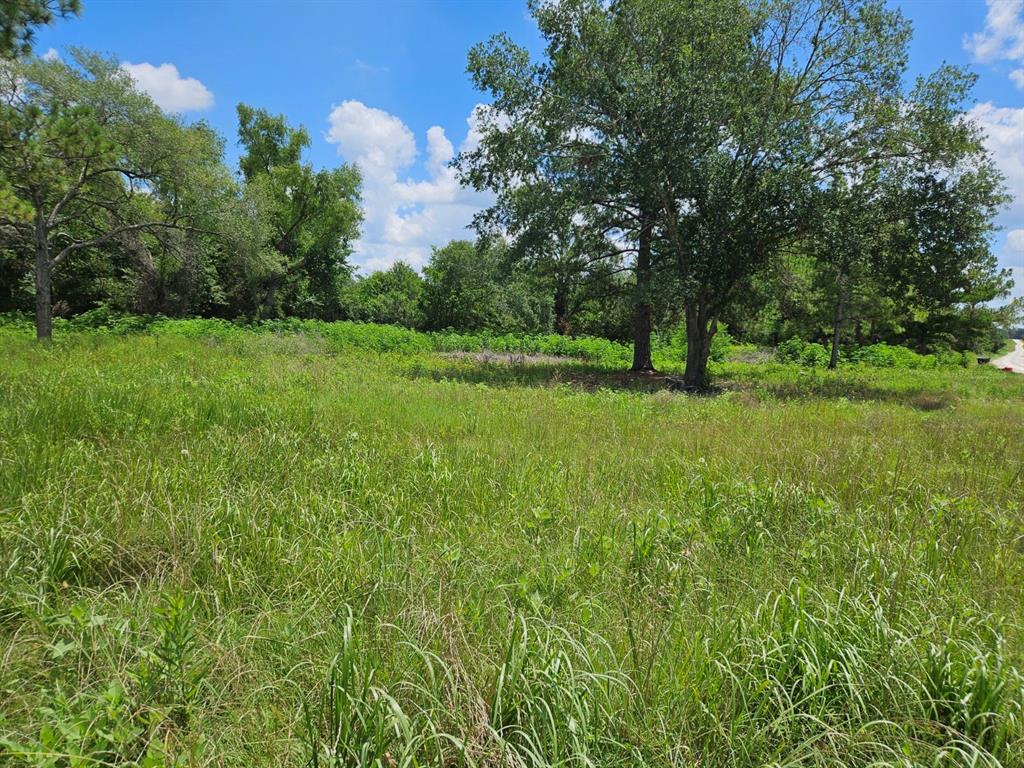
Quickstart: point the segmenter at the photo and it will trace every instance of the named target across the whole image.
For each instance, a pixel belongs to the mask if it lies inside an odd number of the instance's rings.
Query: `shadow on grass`
[[[959,400],[956,394],[946,389],[930,389],[925,387],[895,388],[876,385],[861,380],[837,379],[809,383],[783,382],[761,382],[754,384],[743,381],[722,382],[727,389],[759,393],[783,401],[814,399],[821,400],[840,400],[895,403],[923,411],[943,410],[955,406]]]
[[[957,404],[959,397],[943,382],[919,382],[903,380],[888,380],[880,374],[877,382],[862,374],[795,375],[789,370],[768,370],[753,365],[740,368],[729,364],[717,373],[711,389],[699,393],[681,392],[681,377],[678,371],[639,373],[578,360],[560,360],[548,357],[534,359],[525,355],[490,356],[425,357],[402,366],[402,373],[409,378],[459,382],[497,387],[542,387],[565,386],[586,391],[607,390],[646,393],[669,392],[688,395],[715,396],[733,392],[748,404],[756,405],[761,398],[783,401],[802,400],[845,400],[895,403],[923,411],[945,410]]]

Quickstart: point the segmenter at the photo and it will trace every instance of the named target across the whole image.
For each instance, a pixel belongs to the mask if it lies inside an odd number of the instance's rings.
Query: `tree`
[[[481,330],[495,324],[498,289],[495,279],[496,266],[493,252],[484,244],[476,245],[470,241],[458,240],[439,248],[434,248],[429,262],[423,272],[424,281],[421,305],[426,329],[433,330],[453,329],[467,331]]]
[[[848,306],[856,288],[867,283],[871,275],[877,272],[878,261],[887,247],[887,208],[893,202],[872,184],[870,178],[850,185],[845,178],[839,178],[822,194],[824,214],[818,222],[812,235],[819,267],[818,274],[824,277],[826,292],[831,294],[833,310],[831,322],[829,369],[835,369],[838,365],[841,340]]]
[[[0,231],[13,249],[33,255],[37,338],[48,341],[52,333],[52,282],[54,269],[89,251],[134,237],[158,238],[189,225],[192,213],[183,200],[202,197],[203,168],[219,164],[219,147],[209,131],[188,128],[162,112],[148,97],[138,92],[129,76],[113,61],[88,52],[73,51],[73,64],[37,60],[5,65],[0,75],[0,176],[11,193],[0,210]]]
[[[341,314],[340,297],[350,273],[347,261],[362,218],[359,202],[360,176],[352,164],[329,170],[314,171],[311,164],[301,162],[302,151],[310,144],[305,128],[291,128],[283,115],[276,115],[241,104],[237,108],[239,120],[239,138],[245,152],[239,161],[248,194],[263,211],[270,225],[267,246],[276,256],[276,263],[264,282],[263,293],[256,311],[258,315],[289,314],[336,319]]]
[[[1001,176],[976,138],[978,148],[972,152],[964,152],[952,163],[937,170],[931,168],[909,175],[902,211],[903,228],[882,277],[887,287],[904,286],[905,303],[912,312],[905,321],[905,340],[922,349],[948,347],[960,349],[980,349],[989,343],[991,327],[1001,315],[991,302],[1007,297],[1013,285],[1009,270],[1000,269],[990,246],[990,237],[998,210],[1007,199]]]
[[[962,116],[974,79],[953,67],[944,67],[928,78],[920,79],[901,107],[880,147],[866,145],[830,177],[828,188],[818,195],[819,211],[811,237],[833,307],[830,368],[836,367],[847,309],[856,292],[881,294],[902,305],[912,323],[946,314],[959,305],[981,305],[1007,293],[1007,276],[999,272],[988,243],[996,214],[1006,199],[1001,177],[986,150],[979,130]],[[964,349],[963,333],[954,344]]]
[[[550,301],[552,316],[552,329],[558,334],[569,335],[580,330],[581,313],[587,313],[588,328],[599,326],[602,333],[618,333],[618,329],[612,330],[620,317],[595,317],[610,310],[609,301],[621,303],[622,297],[633,293],[632,286],[622,279],[624,272],[606,253],[601,242],[587,236],[586,231],[572,222],[573,210],[556,208],[559,201],[555,198],[535,204],[536,210],[547,214],[532,217],[530,225],[522,230],[517,238],[506,245],[503,269],[509,281],[523,283],[524,289],[538,300]],[[623,338],[630,338],[628,331]]]
[[[511,237],[516,253],[538,255],[555,239],[585,244],[580,268],[604,261],[633,275],[633,371],[653,370],[650,343],[653,317],[652,290],[661,252],[654,248],[657,200],[652,194],[652,156],[641,126],[646,117],[637,108],[639,91],[650,85],[638,79],[625,46],[613,27],[621,2],[609,11],[598,1],[574,0],[562,3],[530,2],[530,9],[547,44],[546,63],[532,63],[527,52],[502,34],[469,51],[469,70],[476,86],[492,95],[492,109],[480,111],[482,139],[476,148],[459,156],[457,162],[463,182],[498,193],[496,203],[477,220],[478,228]]]
[[[475,243],[463,240],[452,241],[443,247],[434,249],[430,261],[423,271],[423,290],[420,303],[426,329],[472,331],[487,329],[505,332],[537,332],[551,330],[550,296],[540,294],[535,283],[529,276],[516,272],[509,260],[506,248],[499,242],[483,239]]]
[[[80,14],[81,0],[0,0],[0,59],[9,59],[30,53],[34,37],[34,27],[48,25],[56,19]]]
[[[768,78],[758,72],[754,41],[758,17],[741,0],[710,0],[698,4],[649,0],[573,0],[561,3],[531,2],[532,12],[547,43],[545,63],[531,64],[528,54],[501,35],[470,52],[470,70],[477,85],[493,94],[494,102],[479,147],[459,158],[465,181],[498,192],[498,200],[484,219],[519,239],[549,224],[551,200],[568,213],[554,221],[570,220],[593,253],[632,273],[634,370],[651,370],[650,341],[657,289],[666,284],[666,270],[676,272],[670,281],[685,295],[692,331],[701,319],[713,328],[689,344],[688,378],[702,380],[717,315],[695,294],[718,279],[699,264],[718,263],[717,252],[736,250],[696,227],[702,220],[696,205],[701,194],[713,207],[730,201],[732,163],[744,164],[730,154],[737,138],[728,134],[747,124],[736,113]],[[773,206],[756,216],[749,237],[762,236]],[[728,206],[721,209],[721,223],[736,218]],[[732,267],[727,280],[743,280],[746,274]],[[774,189],[755,184],[765,202]],[[691,254],[707,244],[715,253],[700,252],[700,261]]]
[[[423,289],[423,280],[413,268],[403,262],[397,262],[387,270],[379,271],[357,280],[347,289],[345,297],[345,313],[351,319],[366,322],[392,324],[414,329],[421,327],[423,323],[423,315],[419,305]]]
[[[724,58],[727,66],[695,66],[708,80],[694,109],[684,95],[689,86],[685,77],[665,77],[670,84],[670,107],[656,127],[664,132],[655,144],[662,153],[665,228],[686,309],[688,346],[685,380],[693,388],[706,386],[709,348],[721,317],[750,279],[770,265],[782,250],[811,233],[816,195],[834,177],[854,173],[872,160],[885,158],[895,147],[890,137],[901,129],[902,106],[908,98],[901,86],[909,26],[880,2],[848,2],[844,0],[785,0],[756,6],[736,16],[747,37],[746,52]],[[670,124],[688,117],[701,133],[711,130],[715,140],[681,145],[671,142]],[[723,60],[711,43],[695,52],[708,63]],[[672,71],[689,72],[686,54]]]

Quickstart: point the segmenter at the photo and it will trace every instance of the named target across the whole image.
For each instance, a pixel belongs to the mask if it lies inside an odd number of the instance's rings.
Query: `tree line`
[[[238,106],[239,140],[243,150],[237,175],[224,165],[224,141],[205,123],[188,124],[160,110],[113,60],[79,49],[69,61],[32,59],[6,62],[0,75],[0,192],[4,258],[0,279],[5,303],[15,307],[29,290],[34,294],[38,336],[49,338],[52,308],[74,313],[102,301],[126,310],[173,315],[213,313],[257,317],[291,314],[336,316],[350,250],[361,219],[358,172],[351,166],[316,171],[301,155],[310,142],[305,130],[290,127],[283,117],[243,105]]]
[[[990,348],[998,325],[1011,323],[1020,306],[993,307],[1012,285],[989,248],[996,214],[1007,199],[1001,175],[985,149],[979,129],[963,116],[975,78],[951,65],[906,84],[909,23],[879,0],[532,1],[529,6],[546,46],[539,60],[501,34],[469,51],[468,73],[492,103],[482,114],[482,141],[454,161],[463,183],[492,193],[496,202],[474,220],[477,238],[436,247],[422,274],[405,264],[363,277],[350,264],[362,217],[359,173],[353,165],[318,170],[304,157],[310,135],[281,116],[243,104],[238,106],[239,167],[227,167],[224,139],[202,121],[188,123],[159,109],[113,60],[81,49],[49,62],[27,55],[33,26],[79,10],[76,3],[33,0],[4,7],[0,76],[0,311],[35,309],[38,338],[50,338],[52,313],[74,314],[101,305],[127,312],[254,319],[289,316],[395,323],[414,328],[592,334],[634,342],[633,370],[652,370],[651,335],[686,329],[686,385],[704,387],[712,338],[724,326],[745,340],[772,345],[792,336],[827,342],[835,365],[842,344],[887,341],[926,350]]]

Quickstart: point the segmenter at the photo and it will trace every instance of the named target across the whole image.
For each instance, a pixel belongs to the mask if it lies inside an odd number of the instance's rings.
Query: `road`
[[[991,361],[991,364],[1000,368],[1012,368],[1014,372],[1024,374],[1024,341],[1018,339],[1014,341],[1016,345],[1014,351],[1006,355]]]

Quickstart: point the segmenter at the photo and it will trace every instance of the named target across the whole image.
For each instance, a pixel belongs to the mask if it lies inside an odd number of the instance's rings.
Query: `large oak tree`
[[[493,96],[479,147],[458,159],[465,181],[497,193],[497,203],[479,220],[518,241],[541,229],[570,222],[607,258],[622,258],[635,274],[635,369],[649,368],[650,315],[654,287],[669,285],[685,311],[687,334],[686,384],[697,389],[706,385],[710,347],[720,319],[755,275],[769,267],[783,247],[810,234],[819,193],[838,177],[913,154],[907,125],[926,116],[949,127],[954,118],[950,106],[966,76],[948,68],[909,93],[903,86],[910,29],[902,17],[877,0],[711,0],[699,3],[658,0],[568,0],[558,3],[532,2],[531,9],[547,45],[544,61],[532,62],[527,52],[502,35],[471,51],[469,69],[477,85]],[[562,212],[560,221],[550,222],[551,210]]]

